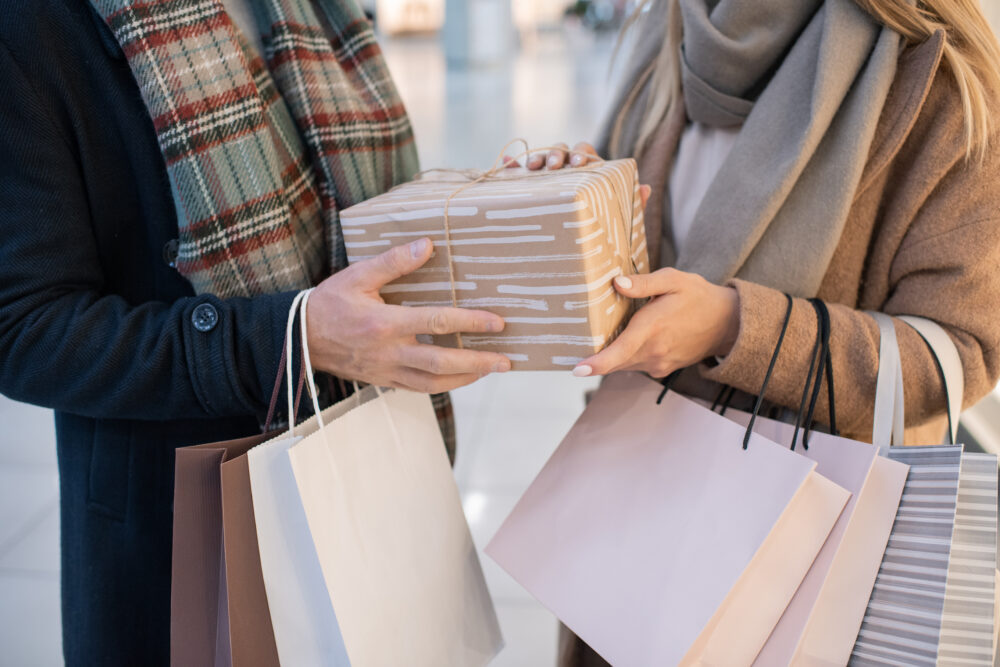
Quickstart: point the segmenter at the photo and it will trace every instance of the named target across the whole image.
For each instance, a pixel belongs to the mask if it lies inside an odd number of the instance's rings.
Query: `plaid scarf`
[[[366,17],[352,0],[318,0],[326,28],[309,0],[252,0],[259,23],[266,14],[269,31],[262,31],[267,49],[267,65],[238,30],[218,0],[91,0],[120,43],[150,114],[166,164],[179,218],[179,250],[176,267],[199,292],[221,297],[252,296],[308,287],[347,265],[338,211],[378,194],[413,176],[418,167],[411,126]]]

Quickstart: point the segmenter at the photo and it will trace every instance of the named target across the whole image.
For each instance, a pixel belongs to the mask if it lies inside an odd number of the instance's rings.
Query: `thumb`
[[[628,276],[619,276],[615,278],[614,285],[617,291],[624,296],[632,298],[642,298],[658,296],[676,291],[679,286],[679,278],[684,274],[673,268],[663,268],[652,273],[646,274],[636,274]]]
[[[433,244],[429,238],[423,238],[405,245],[397,246],[370,259],[355,264],[350,268],[355,269],[355,281],[361,288],[377,291],[384,285],[412,272],[425,264],[432,254]]]
[[[645,209],[647,205],[652,191],[650,186],[644,184],[640,186],[640,191],[639,191],[641,203],[642,208]]]

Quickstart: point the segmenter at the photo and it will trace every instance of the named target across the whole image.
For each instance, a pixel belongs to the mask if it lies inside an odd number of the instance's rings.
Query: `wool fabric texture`
[[[122,47],[153,122],[175,199],[179,230],[178,271],[190,281],[197,293],[209,293],[223,298],[264,294],[304,288],[347,265],[338,211],[408,180],[418,169],[411,125],[386,67],[368,19],[352,0],[251,0],[266,48],[267,63],[252,47],[217,0],[91,0]]]
[[[899,34],[878,25],[851,0],[773,3],[766,0],[680,0],[683,34],[681,62],[685,118],[715,126],[744,125],[734,147],[705,194],[681,253],[675,251],[669,233],[657,232],[659,263],[699,274],[718,284],[737,277],[804,297],[815,296],[841,236],[896,68],[902,42]],[[666,2],[657,1],[643,22],[629,69],[630,81],[620,93],[617,108],[629,97],[656,56],[666,33]],[[675,117],[666,117],[640,159],[640,173],[656,192],[665,192],[669,175],[665,147],[684,125]],[[622,145],[626,154],[632,154],[648,93],[637,95],[625,119]],[[670,230],[670,206],[657,206],[646,215],[655,215]]]

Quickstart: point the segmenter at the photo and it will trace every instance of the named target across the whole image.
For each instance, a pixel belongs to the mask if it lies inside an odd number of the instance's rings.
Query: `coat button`
[[[195,329],[201,332],[205,333],[214,329],[218,323],[219,317],[217,310],[212,304],[204,303],[197,306],[192,313],[192,323]]]
[[[165,244],[163,248],[163,257],[165,264],[175,269],[179,251],[179,239],[172,239]]]

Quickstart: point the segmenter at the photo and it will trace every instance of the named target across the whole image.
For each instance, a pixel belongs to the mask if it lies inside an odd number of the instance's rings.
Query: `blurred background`
[[[533,146],[594,140],[619,71],[611,63],[621,23],[635,4],[630,0],[366,0],[361,3],[374,19],[391,70],[414,124],[422,167],[489,167],[509,140],[523,137]],[[0,664],[20,667],[61,665],[59,578],[58,490],[51,411],[16,403],[0,395]],[[592,379],[576,379],[568,373],[532,373],[490,377],[454,393],[460,447],[455,471],[474,538],[482,548],[582,410],[584,392],[597,384]],[[494,665],[526,667],[554,665],[557,621],[484,555],[481,560],[498,609],[507,646]],[[963,417],[967,438],[992,448],[1000,441],[1000,395],[994,395]],[[994,27],[1000,25],[1000,0],[984,0]]]

